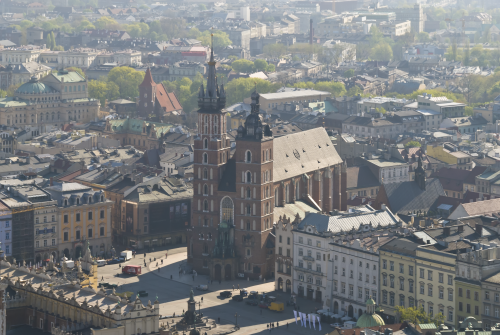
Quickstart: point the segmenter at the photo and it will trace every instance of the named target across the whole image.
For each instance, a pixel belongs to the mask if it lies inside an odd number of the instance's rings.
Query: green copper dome
[[[39,82],[38,78],[34,77],[32,77],[30,81],[20,86],[16,91],[17,94],[38,94],[51,93],[55,92],[50,86],[46,85],[43,83]]]
[[[385,325],[384,321],[383,321],[382,317],[377,314],[372,314],[372,315],[364,313],[361,317],[357,320],[356,327],[365,328]]]
[[[376,304],[374,300],[370,297],[369,297],[366,302],[366,310],[364,314],[360,316],[358,320],[357,319],[356,327],[365,328],[385,325],[385,324],[381,316],[380,316],[375,312],[376,308]]]

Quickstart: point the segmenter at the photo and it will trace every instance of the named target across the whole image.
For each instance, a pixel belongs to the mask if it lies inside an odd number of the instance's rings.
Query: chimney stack
[[[465,226],[461,225],[459,226],[458,227],[458,232],[461,233],[464,231],[464,227]]]
[[[444,227],[443,234],[445,236],[450,236],[450,227]]]

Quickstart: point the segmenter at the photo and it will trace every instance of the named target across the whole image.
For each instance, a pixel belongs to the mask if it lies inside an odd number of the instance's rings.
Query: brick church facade
[[[217,83],[213,51],[209,63],[207,88],[201,87],[198,97],[198,134],[194,140],[194,169],[192,215],[192,223],[188,231],[188,261],[199,274],[205,274],[216,280],[230,280],[240,277],[255,279],[273,277],[275,269],[274,238],[274,223],[280,219],[274,216],[275,208],[302,201],[322,212],[346,209],[346,169],[324,128],[317,128],[291,135],[274,138],[269,126],[263,122],[259,110],[259,94],[254,92],[251,97],[251,112],[243,126],[239,127],[236,140],[236,150],[231,158],[230,140],[226,133],[225,103],[226,95],[223,85],[219,87]]]

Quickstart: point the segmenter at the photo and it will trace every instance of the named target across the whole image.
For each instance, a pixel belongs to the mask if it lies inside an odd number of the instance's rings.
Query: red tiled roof
[[[432,174],[431,177],[437,178],[441,180],[441,178],[455,180],[462,182],[465,180],[471,171],[453,168],[449,168],[443,167],[437,171]]]
[[[64,182],[70,182],[74,181],[74,179],[84,173],[88,172],[90,170],[85,169],[83,170],[78,170],[68,174],[60,178],[58,178],[59,181]]]
[[[476,202],[477,200],[477,199],[481,198],[480,194],[477,192],[468,191],[464,194],[462,202],[465,203]],[[488,194],[483,193],[482,195],[484,200],[490,200],[491,198],[492,197]]]
[[[475,177],[483,173],[487,170],[487,167],[485,166],[476,166],[470,171],[468,176],[464,180],[463,182],[467,184],[476,184]]]
[[[174,111],[182,109],[182,107],[176,97],[174,93],[167,93],[165,88],[162,84],[158,84],[160,85],[157,85],[156,95],[156,99],[160,106],[165,109],[164,112],[168,113]]]
[[[146,72],[145,75],[143,82],[138,86],[143,87],[151,87],[156,86],[156,84],[153,79],[150,70],[150,68],[148,67]]]
[[[59,159],[54,162],[53,167],[57,169],[63,169],[64,171],[69,168],[72,164],[72,162],[68,160],[63,159]]]

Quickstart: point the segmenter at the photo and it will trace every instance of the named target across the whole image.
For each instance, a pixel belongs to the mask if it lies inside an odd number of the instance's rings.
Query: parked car
[[[243,301],[243,297],[240,295],[236,295],[232,297],[232,300],[235,301],[239,302]]]
[[[140,297],[147,297],[148,295],[147,291],[138,291],[139,298]]]
[[[248,291],[245,289],[241,289],[240,291],[240,295],[244,297],[248,296]]]
[[[268,309],[268,304],[264,302],[261,301],[258,306],[261,308],[266,309]]]
[[[256,291],[251,291],[249,295],[248,296],[249,299],[258,299],[258,292]]]
[[[258,300],[254,299],[247,299],[246,302],[246,304],[254,306],[257,306],[259,304]]]
[[[224,298],[228,298],[232,296],[232,292],[230,291],[224,291],[220,293],[220,296]]]
[[[198,290],[202,290],[204,291],[208,290],[208,285],[199,285],[195,288]]]
[[[108,284],[108,288],[115,288],[115,289],[119,286],[116,284]]]
[[[98,285],[98,287],[100,287],[107,288],[109,284],[104,282],[100,282]]]
[[[329,325],[331,326],[329,327],[336,328],[342,328],[342,326],[338,323],[333,323]]]
[[[116,258],[110,260],[106,263],[109,264],[117,264],[121,262]]]

